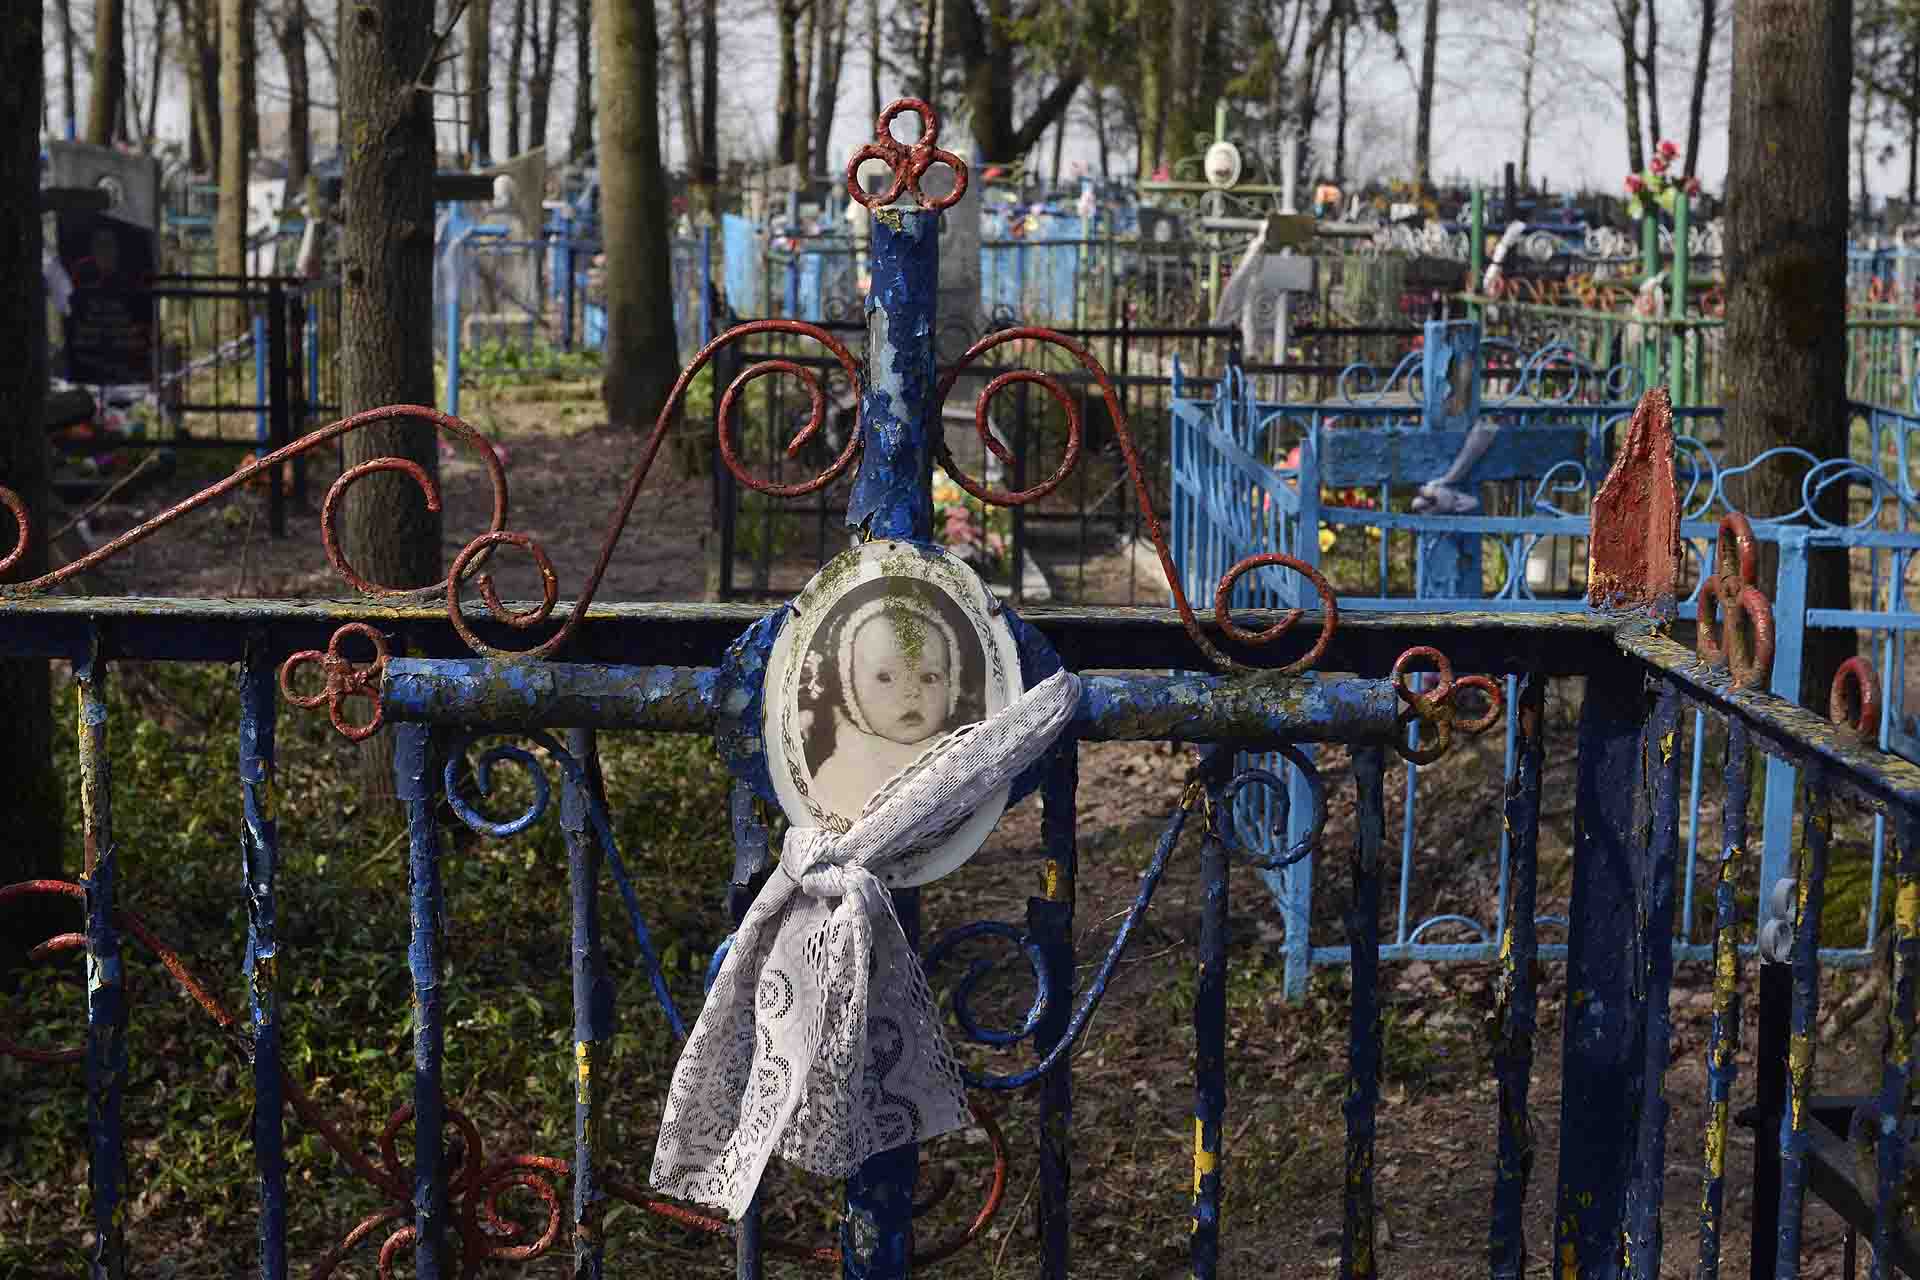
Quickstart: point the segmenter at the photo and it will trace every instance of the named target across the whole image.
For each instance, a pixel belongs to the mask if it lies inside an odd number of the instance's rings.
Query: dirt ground
[[[1075,1274],[1159,1278],[1184,1273],[1192,1100],[1176,988],[1190,982],[1200,907],[1192,848],[1178,856],[1076,1060]],[[1233,1081],[1228,1100],[1226,1275],[1323,1276],[1337,1273],[1346,1007],[1343,974],[1324,972],[1305,1001],[1288,1004],[1277,989],[1283,933],[1256,876],[1235,873],[1234,967],[1255,976],[1232,989]],[[1484,1275],[1496,1114],[1483,1022],[1492,1000],[1488,966],[1385,965],[1387,1079],[1383,1084],[1377,1162],[1382,1273],[1432,1277]],[[513,505],[509,527],[535,536],[552,556],[564,600],[585,580],[639,442],[598,422],[596,408],[475,393],[467,416],[505,448]],[[264,494],[246,489],[215,502],[88,576],[90,592],[207,596],[347,596],[321,554],[317,507],[338,467],[326,454],[312,460],[309,504],[293,512],[285,541],[267,537]],[[1189,753],[1155,745],[1089,744],[1082,749],[1080,879],[1077,912],[1083,988],[1134,893],[1157,826],[1179,797]],[[1483,744],[1423,779],[1413,918],[1449,910],[1491,919],[1496,902],[1500,772],[1498,744]],[[711,529],[707,478],[680,473],[662,456],[598,595],[604,601],[699,599],[705,590]],[[1662,1275],[1694,1275],[1705,1115],[1706,970],[1684,965],[1675,978]],[[1040,840],[1037,808],[1016,810],[964,874],[926,894],[927,931],[979,918],[1019,921],[1036,886]],[[1538,1149],[1528,1203],[1529,1275],[1550,1272],[1561,1105],[1562,969],[1545,963],[1531,1100]],[[1333,802],[1316,901],[1315,942],[1341,941],[1345,852],[1353,843],[1353,796],[1341,752],[1324,761]],[[1032,1157],[1017,1144],[1007,1209],[962,1274],[1032,1274]],[[476,461],[443,454],[446,559],[484,528],[489,494]],[[1877,1077],[1878,1035],[1869,1016],[1821,1043],[1821,1093],[1861,1087]],[[1736,1127],[1729,1140],[1725,1273],[1745,1272],[1753,1133]],[[1572,771],[1550,774],[1541,860],[1543,912],[1566,885]],[[95,541],[114,535],[214,477],[186,463],[168,482],[89,517]],[[1839,1276],[1843,1227],[1828,1209],[1808,1210],[1804,1275]],[[503,596],[527,599],[534,580],[524,565],[502,557]],[[1752,1101],[1753,1025],[1747,1018],[1735,1111]],[[1555,720],[1548,758],[1560,764],[1572,755],[1571,714]],[[1389,775],[1389,840],[1398,849],[1402,774]],[[1838,1004],[1856,980],[1836,974],[1825,1004]],[[1383,895],[1391,910],[1401,887],[1395,859]],[[59,545],[68,557],[82,549],[72,535]],[[1717,846],[1717,817],[1701,843]]]

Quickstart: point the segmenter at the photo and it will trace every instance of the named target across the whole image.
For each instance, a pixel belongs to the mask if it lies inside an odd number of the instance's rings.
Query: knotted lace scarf
[[[846,1177],[872,1154],[965,1127],[971,1123],[960,1072],[914,949],[904,935],[881,876],[947,836],[989,796],[1041,756],[1070,721],[1079,700],[1080,681],[1064,670],[1044,681],[1004,710],[946,736],[882,788],[847,832],[795,827],[785,835],[779,866],[745,914],[674,1072],[651,1172],[651,1184],[667,1194],[720,1208],[736,1221],[748,1207],[768,1159],[774,1154],[820,1175]]]

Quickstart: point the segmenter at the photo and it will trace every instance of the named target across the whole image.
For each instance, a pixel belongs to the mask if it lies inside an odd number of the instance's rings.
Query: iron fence
[[[1494,1276],[1525,1276],[1543,1253],[1561,1273],[1606,1279],[1661,1275],[1672,1139],[1699,1154],[1698,1271],[1719,1275],[1729,1214],[1727,1148],[1741,1061],[1747,942],[1759,951],[1753,1270],[1801,1275],[1808,1190],[1822,1192],[1871,1243],[1880,1271],[1907,1255],[1904,1201],[1920,936],[1920,767],[1871,746],[1871,672],[1826,720],[1763,691],[1768,665],[1727,627],[1690,650],[1670,635],[1685,585],[1683,508],[1671,422],[1658,395],[1642,399],[1592,508],[1588,592],[1558,612],[1343,612],[1305,544],[1239,561],[1213,582],[1214,616],[1197,616],[1159,528],[1117,387],[1085,350],[1055,335],[1016,332],[987,339],[1054,345],[1094,379],[1175,603],[1174,609],[1003,608],[1026,688],[1061,671],[1084,672],[1065,738],[1010,787],[1041,799],[1040,880],[1021,921],[980,921],[937,938],[923,954],[936,975],[962,942],[1005,944],[1032,976],[1031,1009],[1007,1028],[984,1025],[970,1002],[984,968],[942,983],[955,1024],[974,1043],[963,1078],[982,1099],[1030,1090],[1039,1121],[1018,1150],[984,1103],[976,1112],[994,1164],[978,1210],[951,1238],[918,1239],[920,1144],[892,1145],[852,1170],[832,1245],[766,1239],[757,1200],[734,1223],[654,1198],[622,1178],[606,1135],[615,1014],[600,894],[608,875],[667,1026],[684,1029],[607,817],[609,794],[592,763],[597,732],[710,733],[732,776],[732,869],[713,884],[737,923],[768,879],[823,874],[773,865],[763,716],[769,653],[790,611],[749,605],[596,606],[597,572],[568,607],[461,603],[469,569],[506,547],[544,557],[531,537],[495,526],[467,545],[437,587],[445,606],[74,598],[54,588],[257,473],[415,407],[374,410],[307,435],[78,562],[0,590],[0,656],[69,660],[76,672],[82,877],[0,887],[0,902],[48,896],[82,905],[87,926],[38,950],[85,952],[84,1048],[38,1058],[84,1072],[92,1274],[123,1275],[130,1250],[128,950],[148,946],[241,1053],[255,1100],[249,1130],[258,1186],[257,1269],[275,1280],[289,1272],[286,1209],[298,1185],[285,1122],[290,1109],[372,1190],[379,1206],[314,1264],[323,1273],[357,1249],[385,1271],[406,1251],[422,1277],[534,1261],[570,1243],[575,1274],[600,1274],[611,1261],[601,1227],[617,1202],[732,1239],[712,1269],[755,1278],[779,1250],[870,1280],[900,1277],[978,1241],[1001,1207],[1014,1161],[1031,1165],[1040,1275],[1064,1279],[1073,1266],[1075,1056],[1184,836],[1199,844],[1189,1229],[1177,1246],[1194,1277],[1217,1275],[1235,1170],[1227,1065],[1234,1046],[1227,984],[1234,864],[1276,873],[1313,855],[1330,810],[1330,785],[1303,747],[1337,744],[1349,751],[1355,842],[1349,862],[1347,1035],[1338,1274],[1380,1275],[1384,1133],[1382,960],[1390,759],[1424,760],[1499,720],[1507,689],[1519,711],[1501,817],[1511,841],[1488,1027],[1491,1204],[1474,1226]],[[274,805],[275,727],[282,703],[319,710],[354,739],[391,728],[397,787],[408,813],[409,927],[403,950],[411,991],[412,1100],[381,1131],[378,1163],[336,1129],[288,1070],[282,1015],[300,994],[281,974],[295,955]],[[446,1088],[449,991],[469,979],[444,964],[448,858],[438,805],[487,839],[514,839],[549,813],[554,787],[532,749],[476,741],[496,734],[528,741],[556,772],[572,905],[566,934],[574,1001],[563,1061],[574,1087],[572,1156],[520,1153],[493,1158]],[[243,814],[244,1012],[213,997],[133,911],[113,822],[145,780],[110,775],[105,680],[126,660],[237,662],[242,670],[236,789]],[[956,375],[934,376],[932,209],[898,206],[873,247],[887,316],[867,354],[875,384],[831,331],[786,320],[741,326],[735,343],[779,331],[821,342],[858,393],[857,435],[785,496],[804,497],[852,470],[848,524],[903,551],[932,540],[931,460],[991,506],[1030,506],[1073,471],[1070,448],[1053,474],[1010,491],[967,474],[933,430]],[[1847,1111],[1871,1158],[1859,1162],[1823,1135],[1816,1038],[1833,853],[1861,823],[1880,816],[1891,833],[1895,941],[1879,1095]],[[1110,949],[1082,966],[1076,936],[1079,830],[1101,798],[1076,796],[1079,740],[1174,741],[1203,747]],[[1677,1048],[1669,1013],[1681,879],[1683,724],[1697,714],[1724,727],[1708,1074],[1698,1132],[1671,1136],[1667,1068]],[[1527,1205],[1541,1144],[1532,1089],[1540,1013],[1542,821],[1548,790],[1543,710],[1549,681],[1584,679],[1576,752],[1557,1143],[1550,1226],[1530,1229]],[[1753,754],[1797,769],[1799,837],[1785,874],[1743,910]],[[503,819],[483,816],[460,791],[463,761],[484,793],[508,766],[526,771],[532,803]],[[1230,609],[1236,591],[1284,571],[1306,586],[1275,602],[1318,601],[1313,615]],[[1766,634],[1774,606],[1746,580],[1725,573],[1715,596]],[[884,1096],[899,1048],[885,1028],[849,1066]],[[675,415],[668,406],[610,524],[614,546]],[[941,888],[890,890],[886,915],[917,945],[921,902]],[[743,486],[776,490],[721,434],[722,462]],[[892,155],[898,174],[915,174],[938,137],[929,111],[922,142]],[[1283,819],[1255,818],[1240,801],[1252,790],[1296,801]],[[1291,780],[1233,764],[1237,750],[1278,751]],[[440,431],[490,457],[488,444],[457,418],[429,414]],[[1245,512],[1237,480],[1198,498]],[[709,978],[744,962],[716,938]],[[1231,458],[1246,445],[1229,433],[1196,442]],[[517,1189],[539,1206],[530,1222],[503,1196]],[[14,565],[29,524],[9,493],[16,522]],[[396,1143],[411,1128],[410,1170]]]

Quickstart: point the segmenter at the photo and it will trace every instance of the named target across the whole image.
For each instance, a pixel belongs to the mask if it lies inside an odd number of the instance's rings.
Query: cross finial
[[[865,144],[851,157],[846,168],[846,183],[850,196],[867,209],[891,205],[905,192],[910,192],[922,208],[941,210],[954,205],[967,189],[967,166],[957,155],[938,148],[939,116],[930,104],[921,99],[905,98],[894,101],[877,117],[874,140]],[[869,158],[882,160],[892,169],[892,182],[879,197],[868,195],[858,180],[858,167]],[[946,195],[932,200],[921,190],[920,181],[934,162],[944,163],[954,174],[954,189]],[[908,111],[919,116],[923,132],[912,144],[903,144],[889,132],[894,118]]]

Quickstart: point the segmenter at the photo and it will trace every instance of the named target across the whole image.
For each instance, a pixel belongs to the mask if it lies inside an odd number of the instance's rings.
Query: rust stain
[[[1642,397],[1633,414],[1625,440],[1612,469],[1594,499],[1589,571],[1589,604],[1597,608],[1640,609],[1673,604],[1680,567],[1679,505],[1674,482],[1674,445],[1671,403],[1665,388],[1652,388]]]

